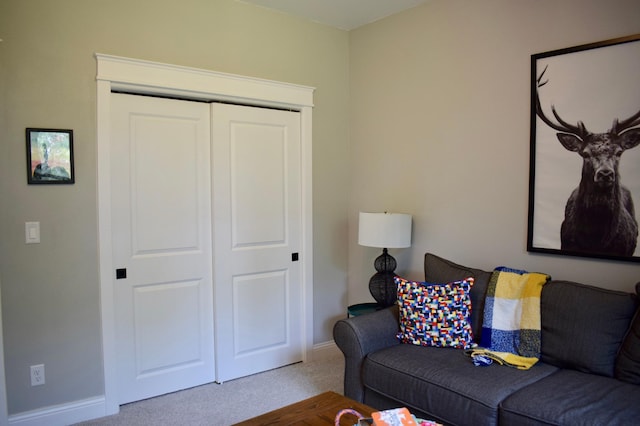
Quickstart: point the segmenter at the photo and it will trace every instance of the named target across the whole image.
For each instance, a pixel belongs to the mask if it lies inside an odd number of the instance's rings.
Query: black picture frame
[[[27,175],[27,184],[40,185],[71,184],[75,183],[73,147],[73,130],[60,129],[26,128]]]
[[[640,81],[637,77],[640,66],[640,33],[629,36],[531,55],[530,164],[527,251],[534,252],[636,262],[640,262],[640,246],[637,235],[637,209],[640,205],[640,147],[636,140],[640,134]],[[630,213],[628,197],[635,206]]]

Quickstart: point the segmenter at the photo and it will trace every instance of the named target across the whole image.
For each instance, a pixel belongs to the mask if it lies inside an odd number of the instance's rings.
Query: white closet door
[[[220,382],[301,361],[303,357],[303,345],[301,321],[303,296],[300,262],[295,259],[306,255],[301,252],[301,204],[300,114],[295,112],[222,104],[212,104],[213,207],[214,227],[214,265],[217,381]]]
[[[114,298],[116,318],[116,348],[119,404],[126,403],[214,381],[214,358],[211,218],[210,135],[210,105],[202,103],[118,94],[112,94],[111,163],[113,262],[121,277],[114,271]]]

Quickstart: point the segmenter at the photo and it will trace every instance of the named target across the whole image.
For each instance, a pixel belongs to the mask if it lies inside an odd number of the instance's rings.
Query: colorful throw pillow
[[[443,284],[434,284],[407,280],[396,276],[395,280],[398,290],[400,332],[397,337],[402,343],[438,347],[449,347],[467,349],[475,346],[472,329],[469,320],[471,313],[471,303],[470,292],[475,279],[471,277],[459,281]]]
[[[435,283],[445,283],[462,280],[468,277],[474,277],[474,283],[470,295],[473,308],[470,319],[474,335],[475,342],[479,344],[482,332],[482,324],[485,300],[485,297],[492,272],[479,269],[458,264],[430,253],[426,253],[424,259],[425,281]]]

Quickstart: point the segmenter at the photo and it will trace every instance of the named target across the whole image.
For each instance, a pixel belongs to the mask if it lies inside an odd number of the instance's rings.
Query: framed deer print
[[[27,165],[27,172],[28,184],[73,184],[75,180],[74,172],[73,151],[73,130],[67,130],[27,128],[26,133]]]
[[[529,209],[527,250],[535,252],[640,262],[640,245],[638,241],[638,217],[636,208],[640,208],[640,87],[640,34],[631,36],[531,55],[531,117]]]

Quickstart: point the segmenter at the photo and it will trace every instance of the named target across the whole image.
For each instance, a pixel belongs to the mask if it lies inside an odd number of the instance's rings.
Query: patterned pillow
[[[471,312],[471,305],[470,290],[474,282],[474,278],[470,277],[463,280],[444,284],[435,284],[411,281],[398,277],[394,278],[398,291],[400,331],[397,336],[402,343],[439,347],[449,347],[465,349],[476,346],[473,342],[473,333],[469,320]]]

